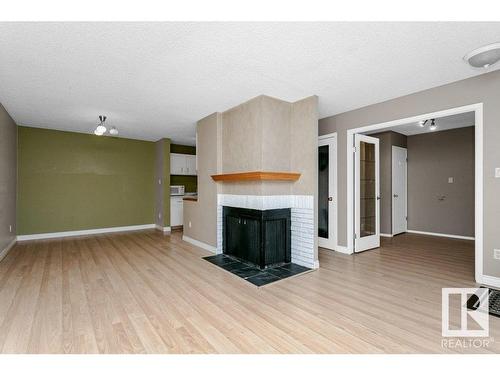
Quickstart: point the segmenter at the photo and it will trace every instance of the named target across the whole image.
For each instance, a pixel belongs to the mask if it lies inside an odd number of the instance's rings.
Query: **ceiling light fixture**
[[[429,128],[430,131],[435,131],[437,129],[437,125],[435,123],[435,119],[432,119],[431,122],[431,124]]]
[[[104,125],[104,123],[106,120],[106,116],[100,115],[99,118],[100,122],[98,126],[96,128],[94,132],[95,135],[101,136],[105,133],[107,129]]]
[[[110,135],[116,136],[118,135],[118,131],[116,127],[112,127],[109,131]]]
[[[419,120],[419,125],[420,127],[424,127],[425,125],[428,121],[429,120],[421,120],[420,122]]]
[[[463,57],[463,60],[475,68],[482,68],[486,69],[500,61],[500,43],[493,43],[476,49],[470,52]]]

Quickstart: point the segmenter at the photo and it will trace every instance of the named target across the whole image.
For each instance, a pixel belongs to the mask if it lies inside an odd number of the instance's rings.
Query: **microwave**
[[[183,196],[185,193],[185,186],[181,185],[171,185],[170,188],[170,195],[173,196]]]

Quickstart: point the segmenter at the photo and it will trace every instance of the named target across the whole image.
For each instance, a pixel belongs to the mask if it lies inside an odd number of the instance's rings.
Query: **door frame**
[[[483,103],[477,103],[443,110],[395,120],[363,126],[352,129],[347,129],[347,141],[346,145],[347,161],[347,252],[352,254],[354,247],[354,155],[353,151],[354,143],[354,134],[383,129],[412,122],[416,122],[430,118],[440,117],[469,112],[475,112],[475,280],[479,283],[483,283],[483,177]]]
[[[405,225],[405,233],[408,229],[408,153],[407,155],[408,150],[407,148],[398,146],[392,145],[391,150],[391,235],[393,236],[395,235],[394,224],[394,180],[393,176],[394,156],[394,149],[397,148],[404,149],[406,152],[406,158],[405,181],[405,188],[404,186],[406,202],[405,203],[405,214],[406,218]]]
[[[333,186],[334,207],[333,212],[334,230],[334,234],[333,249],[324,248],[330,250],[338,250],[338,178],[338,159],[337,155],[338,153],[337,132],[327,134],[318,137],[318,142],[317,149],[320,145],[321,141],[330,140],[332,141],[334,149],[334,153],[332,154],[334,159]],[[318,246],[321,247],[321,239],[316,232],[318,240]],[[315,211],[319,214],[319,209]],[[319,183],[317,187],[319,189]],[[330,227],[330,220],[329,225]]]

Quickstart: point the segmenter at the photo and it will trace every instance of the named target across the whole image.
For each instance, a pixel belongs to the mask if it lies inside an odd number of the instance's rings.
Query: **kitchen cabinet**
[[[183,197],[181,196],[171,196],[170,201],[170,226],[173,227],[178,226],[182,226],[183,224]]]
[[[197,175],[196,155],[179,154],[175,153],[170,153],[170,174],[177,175]]]

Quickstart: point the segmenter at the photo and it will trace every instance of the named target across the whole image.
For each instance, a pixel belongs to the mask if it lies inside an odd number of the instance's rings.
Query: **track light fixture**
[[[419,127],[424,127],[430,122],[429,130],[431,131],[435,131],[437,128],[437,124],[435,123],[435,119],[431,119],[429,120],[422,120],[418,122]]]

